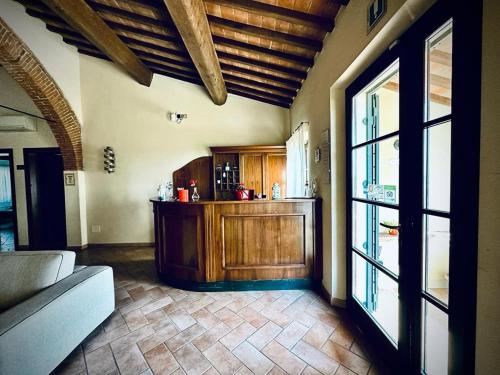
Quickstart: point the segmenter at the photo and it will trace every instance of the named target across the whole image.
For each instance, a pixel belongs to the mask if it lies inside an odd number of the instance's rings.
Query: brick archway
[[[81,127],[77,118],[59,87],[25,43],[16,35],[0,17],[0,63],[10,76],[22,86],[46,119],[51,119],[48,123],[54,135],[61,150],[65,170],[83,170],[83,164],[81,134]]]

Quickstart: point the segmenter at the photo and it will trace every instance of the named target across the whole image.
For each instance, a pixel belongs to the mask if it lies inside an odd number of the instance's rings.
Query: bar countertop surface
[[[156,203],[167,204],[192,205],[222,204],[259,204],[282,203],[288,203],[309,202],[313,201],[317,198],[291,198],[276,200],[259,199],[249,200],[200,200],[195,202],[191,201],[187,202],[173,201],[168,200],[164,201],[156,198],[151,198],[150,202]]]

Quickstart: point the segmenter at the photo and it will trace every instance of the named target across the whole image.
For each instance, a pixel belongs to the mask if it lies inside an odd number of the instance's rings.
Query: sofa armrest
[[[61,362],[103,321],[114,311],[114,296],[113,273],[111,268],[106,266],[92,266],[83,269],[69,276],[25,301],[0,314],[0,373],[11,374],[32,374],[49,373]]]

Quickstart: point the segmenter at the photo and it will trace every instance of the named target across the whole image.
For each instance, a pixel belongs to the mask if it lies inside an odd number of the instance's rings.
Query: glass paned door
[[[475,312],[477,268],[480,121],[481,53],[480,44],[461,42],[469,39],[477,42],[481,40],[481,7],[476,2],[464,11],[443,0],[438,2],[407,31],[398,40],[346,89],[347,129],[346,133],[347,171],[347,305],[356,322],[375,344],[382,358],[395,364],[391,373],[440,375],[453,374],[470,374],[474,372]]]
[[[456,275],[450,275],[450,219],[451,163],[452,156],[451,147],[452,121],[451,98],[453,21],[449,20],[429,36],[425,41],[425,106],[423,126],[421,132],[424,147],[423,154],[423,185],[422,236],[422,258],[423,268],[421,295],[422,311],[421,322],[422,332],[421,369],[422,373],[436,375],[448,373],[448,313],[449,279]]]
[[[352,234],[352,279],[353,297],[356,301],[381,329],[394,346],[398,344],[398,282],[399,266],[398,262],[399,214],[398,204],[399,200],[399,61],[395,60],[392,64],[356,94],[352,100],[352,141],[351,148],[352,202]]]

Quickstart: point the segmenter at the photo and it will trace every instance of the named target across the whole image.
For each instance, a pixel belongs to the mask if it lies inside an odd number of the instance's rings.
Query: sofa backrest
[[[4,311],[18,303],[23,301],[47,287],[72,274],[74,268],[75,258],[75,253],[70,251],[21,251],[17,252],[0,252],[0,311]]]

